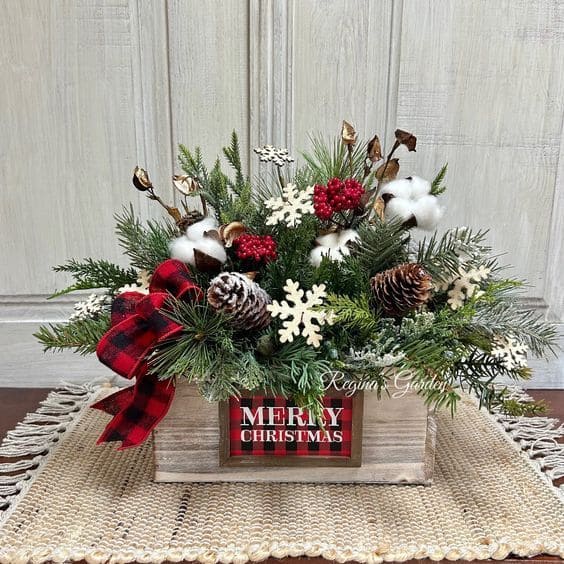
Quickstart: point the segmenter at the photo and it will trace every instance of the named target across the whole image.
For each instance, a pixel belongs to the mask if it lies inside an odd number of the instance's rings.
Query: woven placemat
[[[482,559],[545,554],[564,556],[564,498],[549,480],[563,472],[564,452],[554,439],[564,433],[550,418],[508,419],[479,411],[470,398],[464,398],[454,419],[447,413],[439,413],[435,484],[429,486],[262,484],[156,484],[151,481],[152,467],[151,444],[118,453],[113,445],[95,446],[95,441],[108,419],[103,413],[83,408],[102,392],[75,388],[52,394],[36,414],[30,415],[9,437],[0,451],[0,456],[32,455],[29,463],[2,464],[1,471],[14,477],[0,476],[0,495],[4,495],[4,511],[0,519],[0,563],[84,560],[91,562],[153,562],[189,560],[232,562],[301,555],[367,562],[400,561],[412,558]]]

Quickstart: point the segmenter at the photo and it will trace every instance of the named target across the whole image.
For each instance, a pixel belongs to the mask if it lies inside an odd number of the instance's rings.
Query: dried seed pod
[[[381,146],[379,138],[376,134],[369,142],[367,146],[367,158],[373,163],[380,161],[382,158]]]
[[[408,132],[398,129],[395,132],[395,136],[398,143],[403,144],[407,147],[408,151],[416,151],[416,143],[417,139],[414,135]]]
[[[181,193],[186,196],[190,195],[199,189],[199,185],[197,181],[193,178],[187,175],[173,175],[173,184],[176,189]]]
[[[395,158],[387,162],[386,162],[379,166],[375,173],[376,179],[381,182],[388,182],[396,178],[399,172],[399,159]]]
[[[219,227],[219,234],[226,248],[231,247],[235,239],[236,239],[241,235],[246,232],[247,228],[243,223],[237,221],[226,224]]]
[[[134,187],[140,191],[146,191],[154,187],[153,186],[146,171],[138,166],[136,166],[133,172],[133,176],[132,180]]]
[[[342,127],[341,140],[344,145],[356,145],[357,136],[356,132],[354,128],[351,124],[346,121],[343,121]]]

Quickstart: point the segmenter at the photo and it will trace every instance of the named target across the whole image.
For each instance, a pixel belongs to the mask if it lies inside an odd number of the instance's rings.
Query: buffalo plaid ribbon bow
[[[110,329],[103,335],[96,349],[99,360],[120,375],[129,379],[136,378],[135,385],[123,389],[92,405],[93,408],[102,410],[114,416],[96,443],[122,441],[119,450],[138,445],[146,439],[152,430],[167,413],[174,394],[174,386],[168,381],[161,381],[154,375],[148,373],[148,356],[156,344],[172,338],[182,331],[182,327],[160,312],[165,301],[171,295],[179,299],[194,301],[202,299],[202,291],[191,279],[190,272],[185,264],[177,260],[170,259],[160,264],[153,273],[148,295],[137,292],[126,292],[116,297],[112,305]]]

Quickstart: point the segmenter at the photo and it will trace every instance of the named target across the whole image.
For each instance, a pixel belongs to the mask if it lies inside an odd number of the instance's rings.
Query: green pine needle
[[[86,258],[81,261],[74,259],[69,260],[63,264],[52,268],[56,272],[65,272],[71,274],[75,281],[75,283],[64,289],[53,294],[50,298],[53,298],[76,291],[83,290],[104,288],[111,292],[115,291],[122,286],[135,282],[137,275],[135,270],[130,268],[126,269],[105,260],[101,260]]]
[[[56,352],[60,352],[66,349],[71,349],[82,355],[90,354],[94,352],[103,334],[109,329],[110,323],[110,317],[109,313],[103,313],[92,319],[83,319],[71,321],[67,323],[51,324],[40,327],[34,336],[43,346],[44,352],[51,351]]]

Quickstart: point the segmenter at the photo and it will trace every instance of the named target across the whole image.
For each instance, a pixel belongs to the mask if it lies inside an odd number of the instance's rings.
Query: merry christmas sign
[[[337,466],[360,466],[362,425],[362,398],[360,393],[350,398],[343,394],[334,393],[323,397],[324,424],[320,426],[308,411],[298,406],[291,400],[280,396],[246,395],[231,398],[220,406],[221,444],[221,463],[228,466],[253,464],[266,465],[274,460],[277,465],[309,466],[333,464]]]

